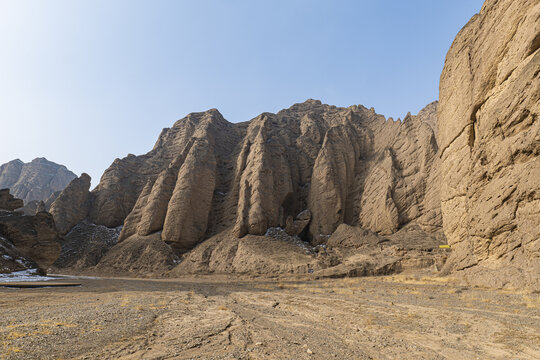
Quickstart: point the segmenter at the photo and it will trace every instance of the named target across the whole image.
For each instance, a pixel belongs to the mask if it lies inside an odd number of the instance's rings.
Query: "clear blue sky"
[[[104,170],[117,157],[145,153],[151,149],[160,131],[188,113],[217,107],[229,122],[246,121],[265,111],[275,112],[312,97],[337,106],[363,104],[388,117],[402,117],[409,111],[416,113],[426,104],[438,98],[438,82],[446,53],[456,34],[481,7],[481,0],[372,0],[368,1],[262,0],[195,0],[189,1],[141,0],[0,0],[0,123],[1,139],[0,164],[16,158],[26,161],[42,156],[65,165],[78,174],[85,171],[91,175],[95,186]]]

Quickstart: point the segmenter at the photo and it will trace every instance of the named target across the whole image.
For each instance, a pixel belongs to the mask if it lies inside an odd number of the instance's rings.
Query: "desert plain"
[[[31,289],[0,288],[0,305],[4,314],[0,320],[0,359],[9,359],[401,359],[540,359],[540,297],[538,293],[464,286],[450,277],[439,277],[401,274],[392,276],[313,280],[299,279],[242,278],[227,276],[202,276],[171,279],[79,278],[81,286]],[[73,282],[73,278],[59,281]]]

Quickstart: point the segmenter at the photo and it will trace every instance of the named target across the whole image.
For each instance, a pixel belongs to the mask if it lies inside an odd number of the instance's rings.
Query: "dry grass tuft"
[[[523,295],[523,299],[527,308],[537,309],[540,308],[540,297],[538,296],[534,297],[526,295]]]

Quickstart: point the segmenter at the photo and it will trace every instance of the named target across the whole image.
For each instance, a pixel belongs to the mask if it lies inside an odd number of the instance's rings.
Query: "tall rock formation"
[[[88,174],[84,173],[78,178],[76,178],[70,182],[63,192],[54,200],[50,207],[50,211],[55,221],[58,232],[62,235],[67,234],[75,225],[87,218],[90,198],[89,190],[91,182],[91,178]]]
[[[51,162],[44,158],[37,158],[28,163],[24,163],[18,159],[9,162],[0,166],[0,188],[9,188],[12,195],[23,200],[26,205],[32,201],[46,201],[53,193],[63,190],[72,179],[77,176],[64,166]]]
[[[136,235],[140,238],[156,233],[179,254],[215,234],[229,228],[235,236],[264,235],[271,227],[281,227],[316,244],[323,243],[340,224],[359,225],[382,234],[391,234],[408,224],[416,224],[426,232],[440,231],[442,227],[438,193],[438,147],[434,131],[437,103],[430,104],[416,116],[407,115],[403,121],[393,121],[362,106],[343,108],[327,105],[315,100],[309,100],[274,114],[264,113],[246,123],[228,123],[216,109],[189,115],[162,132],[152,151],[144,155],[116,159],[103,175],[100,184],[89,195],[87,221],[112,228],[124,224],[119,242]],[[76,224],[71,221],[64,227],[61,220],[66,210],[56,206],[61,198],[68,205],[74,197],[68,194],[69,186],[54,203],[51,210],[63,234]]]
[[[539,289],[540,275],[540,154],[540,3],[536,0],[487,0],[481,9],[458,34],[447,55],[440,83],[440,103],[438,111],[439,140],[441,151],[441,196],[444,231],[453,250],[447,265],[449,269],[461,271],[473,282],[498,286],[510,285],[519,286],[527,284]]]
[[[61,248],[53,218],[48,212],[40,212],[33,216],[26,216],[19,212],[12,212],[13,208],[23,203],[21,199],[15,199],[10,195],[8,190],[0,190],[0,256],[15,259],[18,257],[22,258],[20,265],[28,266],[35,265],[45,270],[59,257]],[[4,265],[5,269],[0,271],[9,270],[16,270],[18,268]]]

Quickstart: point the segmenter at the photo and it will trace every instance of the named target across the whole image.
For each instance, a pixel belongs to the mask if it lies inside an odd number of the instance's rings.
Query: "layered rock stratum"
[[[540,152],[540,2],[533,0],[487,0],[481,9],[458,34],[447,55],[440,82],[440,102],[438,112],[438,135],[441,151],[441,203],[445,235],[453,250],[447,269],[462,272],[472,282],[497,286],[508,284],[516,286],[530,285],[540,290],[540,162],[538,156]]]
[[[18,198],[23,200],[25,204],[35,201],[47,201],[55,192],[63,190],[71,180],[77,176],[64,166],[55,163],[43,158],[37,158],[28,163],[25,163],[18,159],[11,161],[0,166],[0,189],[5,188],[9,188],[11,194]]]

